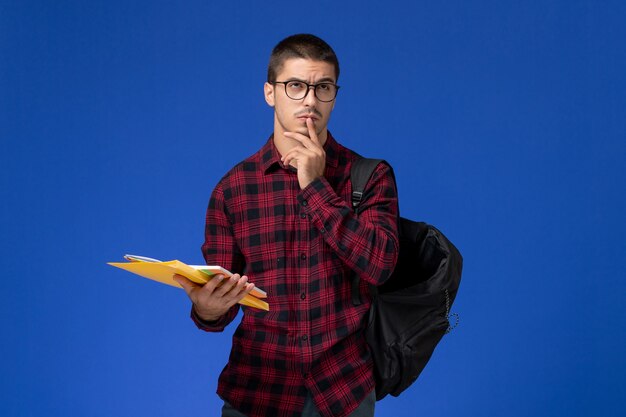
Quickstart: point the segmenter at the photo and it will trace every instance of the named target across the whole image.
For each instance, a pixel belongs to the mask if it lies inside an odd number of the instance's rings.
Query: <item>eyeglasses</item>
[[[340,87],[338,85],[328,82],[324,82],[316,84],[309,84],[303,81],[293,80],[291,81],[275,81],[270,84],[284,84],[286,94],[290,99],[297,100],[303,100],[307,95],[310,88],[314,88],[314,94],[317,99],[322,102],[330,102],[334,100]]]

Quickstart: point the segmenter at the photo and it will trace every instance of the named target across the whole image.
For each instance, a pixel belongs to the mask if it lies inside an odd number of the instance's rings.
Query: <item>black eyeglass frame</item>
[[[279,84],[283,84],[284,86],[286,96],[289,98],[296,101],[300,100],[304,100],[307,96],[310,89],[313,88],[315,97],[321,102],[331,102],[335,100],[337,96],[340,86],[331,82],[322,82],[315,84],[310,84],[306,82],[299,80],[290,80],[286,81],[274,81],[269,83],[273,85]],[[302,98],[294,99],[296,98],[291,97],[287,91],[287,85],[292,82],[302,83],[307,86],[306,92]],[[332,85],[336,88],[334,97],[329,100],[323,100],[318,97],[317,92],[317,87],[321,85]]]

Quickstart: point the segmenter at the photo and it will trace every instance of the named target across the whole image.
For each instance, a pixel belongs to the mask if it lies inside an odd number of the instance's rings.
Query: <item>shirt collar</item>
[[[282,167],[281,158],[279,153],[274,143],[273,136],[272,134],[260,151],[261,167],[264,173],[268,173],[271,169],[275,169],[277,167]],[[326,165],[329,165],[334,168],[338,167],[339,145],[328,130],[327,132],[327,139],[323,147],[326,154]]]

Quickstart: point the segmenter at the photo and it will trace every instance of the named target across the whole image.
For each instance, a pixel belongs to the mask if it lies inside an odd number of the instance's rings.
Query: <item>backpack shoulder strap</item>
[[[351,166],[351,177],[350,175],[352,186],[352,205],[354,210],[358,213],[358,207],[362,199],[365,188],[366,185],[377,166],[385,160],[379,159],[361,158],[354,161]]]
[[[351,172],[350,177],[352,185],[352,189],[351,198],[353,210],[358,214],[359,212],[359,206],[364,194],[365,187],[377,166],[381,163],[386,161],[380,159],[360,158],[353,161],[351,167]],[[352,302],[355,307],[362,304],[359,291],[359,284],[360,278],[355,273],[351,280],[351,292]],[[370,292],[372,295],[376,295],[377,291],[375,286],[370,285]]]

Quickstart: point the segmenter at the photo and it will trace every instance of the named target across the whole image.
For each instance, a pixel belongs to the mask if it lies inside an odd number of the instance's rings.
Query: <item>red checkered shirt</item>
[[[315,180],[304,189],[300,189],[295,169],[283,167],[272,138],[256,153],[237,165],[222,178],[211,195],[206,218],[205,242],[201,247],[207,264],[220,265],[233,272],[245,273],[254,284],[268,292],[269,312],[243,306],[243,318],[235,332],[229,361],[219,378],[218,394],[241,412],[251,417],[300,416],[308,390],[322,416],[347,416],[374,389],[373,364],[363,333],[366,315],[371,303],[367,284],[381,284],[390,276],[395,264],[399,247],[397,227],[398,206],[395,185],[388,166],[380,165],[369,180],[357,217],[351,207],[351,184],[349,177],[352,162],[359,156],[338,143],[329,133],[325,144],[326,164],[324,176]],[[202,322],[192,311],[192,317],[199,328],[208,331],[220,331],[236,317],[240,305],[236,305],[225,316],[213,323]],[[350,279],[354,272],[360,276],[361,305],[353,306]]]

